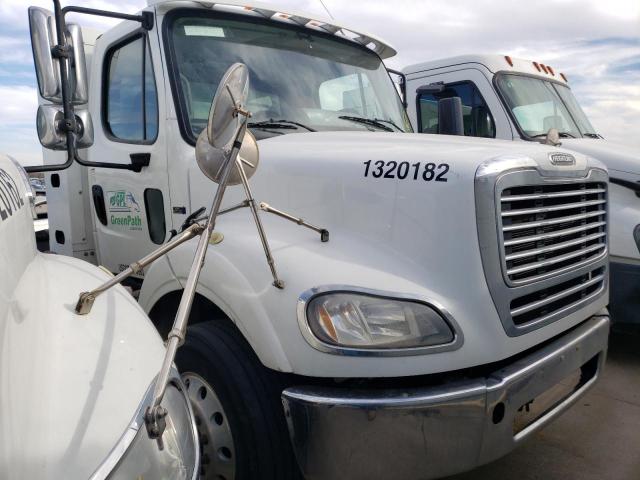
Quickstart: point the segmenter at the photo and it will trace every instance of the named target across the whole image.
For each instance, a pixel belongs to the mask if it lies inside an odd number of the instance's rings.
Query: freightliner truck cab
[[[233,113],[251,116],[246,124],[260,151],[246,165],[257,169],[250,180],[253,196],[261,202],[259,235],[247,209],[250,189],[229,185],[198,284],[185,344],[175,359],[191,392],[203,446],[202,478],[222,479],[377,479],[432,479],[464,471],[502,456],[567,409],[597,381],[606,356],[608,329],[608,178],[605,166],[590,157],[551,146],[470,138],[415,135],[383,62],[396,51],[377,37],[299,12],[282,12],[269,5],[226,2],[157,1],[96,38],[90,46],[89,104],[82,125],[93,119],[93,143],[86,142],[72,168],[48,174],[52,250],[95,260],[112,271],[136,271],[140,303],[163,335],[168,332],[187,281],[195,245],[188,241],[144,270],[132,262],[181,233],[211,200],[211,184],[196,164],[196,146],[225,134],[226,124],[212,122],[210,103],[228,66],[240,61],[249,71],[248,101]]]
[[[84,288],[100,285],[111,275],[86,262],[65,256],[38,253],[33,232],[34,201],[27,175],[19,164],[5,155],[0,156],[0,336],[0,478],[7,480],[38,479],[109,479],[144,478],[193,480],[197,479],[199,450],[194,417],[180,377],[174,372],[162,404],[169,411],[165,421],[170,427],[163,434],[164,450],[158,450],[155,440],[148,438],[143,418],[165,351],[162,341],[152,323],[132,297],[121,286],[109,291],[88,316],[80,317],[73,312],[73,305]]]
[[[460,97],[463,105],[464,135],[478,137],[522,141],[545,141],[550,128],[558,130],[562,147],[597,158],[605,164],[610,174],[610,198],[611,312],[613,321],[640,323],[640,150],[602,138],[591,124],[571,90],[567,74],[542,63],[508,56],[488,55],[468,55],[415,64],[405,68],[407,110],[416,131],[424,133],[438,133],[437,102],[442,98]]]

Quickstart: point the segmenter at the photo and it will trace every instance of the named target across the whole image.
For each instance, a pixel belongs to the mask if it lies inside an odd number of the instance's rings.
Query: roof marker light
[[[560,73],[561,78],[566,82],[568,83],[568,80],[564,73]]]
[[[549,73],[547,68],[544,64],[540,63],[540,66],[543,71],[548,74]]]
[[[547,67],[552,76],[555,76],[555,73],[552,67],[548,66]]]
[[[513,67],[513,62],[510,56],[506,55],[508,56],[505,56],[505,59],[510,66]]]
[[[537,71],[539,72],[541,71],[540,67],[538,63],[534,61],[535,62],[532,62]]]

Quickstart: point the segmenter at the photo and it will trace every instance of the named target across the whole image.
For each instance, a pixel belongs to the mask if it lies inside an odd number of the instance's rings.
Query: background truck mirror
[[[462,103],[460,97],[451,97],[438,100],[438,133],[448,135],[464,135],[464,128],[462,107]]]
[[[416,93],[419,96],[423,94],[435,94],[443,92],[445,88],[444,83],[438,82],[439,83],[434,83],[421,86],[417,88]]]

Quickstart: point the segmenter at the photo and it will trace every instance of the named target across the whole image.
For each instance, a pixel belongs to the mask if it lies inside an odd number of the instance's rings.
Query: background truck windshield
[[[536,78],[512,74],[500,74],[497,78],[497,85],[508,107],[511,111],[521,130],[530,137],[546,134],[550,128],[556,128],[562,134],[576,138],[588,135],[594,135],[595,131],[569,88],[561,84]]]
[[[169,25],[170,50],[174,66],[174,80],[178,87],[184,126],[187,134],[196,137],[206,125],[211,101],[219,81],[229,66],[236,62],[244,62],[250,70],[250,90],[248,108],[253,114],[250,122],[287,120],[301,125],[281,124],[279,128],[253,127],[258,136],[307,131],[302,125],[314,130],[373,130],[412,131],[398,95],[380,58],[366,48],[310,31],[275,24],[225,18],[213,18],[191,13],[173,18]],[[379,120],[374,123],[339,117],[357,117]]]

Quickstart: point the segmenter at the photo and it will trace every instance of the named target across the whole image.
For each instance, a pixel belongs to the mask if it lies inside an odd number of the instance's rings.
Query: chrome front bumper
[[[422,480],[441,477],[465,471],[499,458],[509,452],[532,433],[556,418],[587,391],[599,377],[606,357],[609,327],[608,315],[593,317],[575,329],[534,352],[485,377],[432,387],[406,390],[379,390],[359,391],[335,388],[313,387],[295,387],[284,390],[282,397],[290,434],[299,464],[307,480],[365,479],[370,480]],[[576,371],[580,371],[580,381],[539,416],[521,430],[516,430],[514,421],[542,395],[566,381]]]

